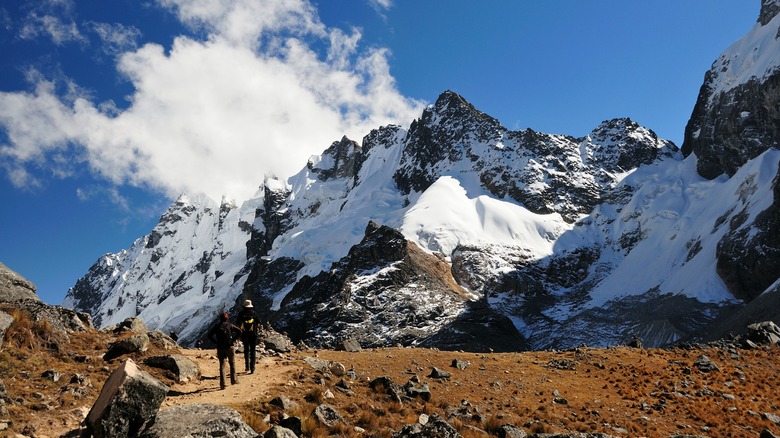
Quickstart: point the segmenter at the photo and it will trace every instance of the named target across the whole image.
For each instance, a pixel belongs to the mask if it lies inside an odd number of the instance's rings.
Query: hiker
[[[231,384],[233,385],[237,384],[235,365],[235,356],[233,348],[233,344],[239,336],[241,332],[239,328],[229,323],[229,318],[228,313],[224,312],[219,315],[219,321],[208,333],[208,339],[212,341],[216,346],[219,363],[220,373],[220,388],[225,389],[226,385],[225,381],[224,364],[226,358],[229,363]]]
[[[258,338],[259,326],[257,316],[254,311],[251,300],[245,300],[243,309],[239,313],[237,317],[237,322],[241,330],[241,339],[244,345],[245,372],[254,373],[256,360],[256,350]]]

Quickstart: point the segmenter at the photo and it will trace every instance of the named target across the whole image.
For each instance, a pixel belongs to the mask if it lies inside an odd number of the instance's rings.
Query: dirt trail
[[[219,383],[219,365],[215,350],[204,350],[182,349],[182,354],[195,362],[199,367],[203,376],[201,380],[184,384],[177,384],[173,385],[161,408],[194,403],[213,403],[223,405],[233,405],[260,398],[266,398],[273,392],[273,388],[287,383],[290,379],[290,374],[300,367],[292,362],[278,357],[259,357],[255,372],[251,374],[244,372],[244,361],[242,353],[236,353],[237,385],[230,385],[228,373],[226,375],[228,384],[225,390],[220,390]],[[226,364],[226,374],[229,372]]]

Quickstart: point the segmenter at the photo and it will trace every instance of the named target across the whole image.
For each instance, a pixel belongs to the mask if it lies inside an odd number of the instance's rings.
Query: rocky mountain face
[[[265,179],[256,196],[239,207],[202,198],[179,198],[149,235],[137,241],[130,250],[102,257],[67,295],[66,305],[91,312],[100,326],[139,316],[153,328],[177,332],[184,344],[198,342],[218,310],[236,311],[241,300],[252,299],[260,316],[296,340],[320,347],[332,346],[349,337],[367,347],[400,344],[481,351],[556,348],[624,343],[638,335],[646,346],[659,346],[705,333],[711,324],[745,309],[777,281],[780,264],[780,243],[777,236],[780,157],[776,114],[780,97],[775,93],[778,1],[765,0],[757,26],[719,58],[708,73],[688,126],[682,150],[626,117],[604,122],[583,138],[530,131],[511,131],[452,91],[445,92],[408,127],[384,126],[372,131],[359,143],[344,137],[308,162],[299,173],[285,180]]]
[[[700,175],[712,179],[724,174],[732,176],[750,160],[778,147],[780,136],[780,28],[780,3],[776,0],[763,0],[759,18],[753,30],[721,55],[707,72],[690,120],[686,128],[682,150],[685,155],[695,154],[697,158],[697,169]],[[745,223],[745,213],[738,214],[729,222],[730,232],[719,242],[717,252],[717,268],[719,275],[737,297],[749,301],[760,294],[775,281],[780,270],[780,238],[777,233],[780,217],[780,206],[776,202],[767,208],[751,223]],[[774,189],[771,197],[777,201],[780,181],[776,178],[772,182]],[[755,183],[747,183],[743,190],[754,190]]]

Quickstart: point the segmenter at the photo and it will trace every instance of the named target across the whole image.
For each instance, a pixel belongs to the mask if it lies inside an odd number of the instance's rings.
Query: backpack
[[[241,319],[239,322],[239,326],[242,331],[242,335],[245,337],[249,337],[256,336],[258,332],[257,318],[253,312],[245,312],[240,314]]]
[[[235,330],[233,330],[230,324],[226,322],[222,323],[219,323],[215,329],[214,333],[216,341],[217,346],[220,347],[232,346],[238,336]]]

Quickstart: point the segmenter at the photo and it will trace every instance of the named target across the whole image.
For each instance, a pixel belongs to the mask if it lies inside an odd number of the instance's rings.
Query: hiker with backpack
[[[244,347],[245,372],[254,373],[256,360],[256,350],[259,333],[259,325],[257,315],[255,314],[251,300],[245,300],[243,309],[239,313],[237,317],[237,322],[241,330],[241,337]]]
[[[233,349],[233,345],[241,333],[240,329],[229,322],[229,318],[228,313],[224,312],[219,315],[219,321],[208,333],[208,339],[212,341],[216,346],[220,372],[220,389],[226,389],[224,366],[226,359],[229,365],[231,384],[233,385],[237,384],[235,365],[235,354]]]

